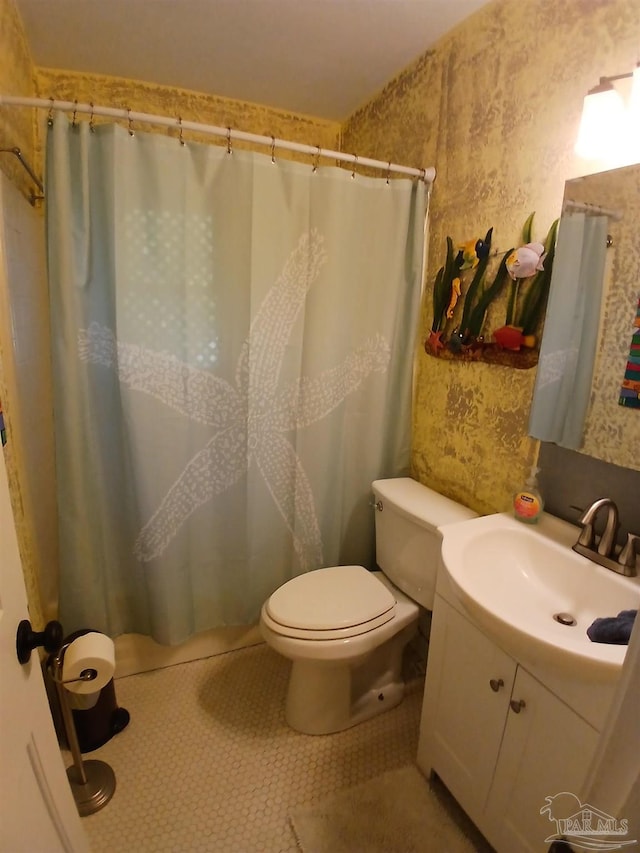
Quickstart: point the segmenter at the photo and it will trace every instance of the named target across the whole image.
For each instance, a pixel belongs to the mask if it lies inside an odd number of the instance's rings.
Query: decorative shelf
[[[519,351],[507,350],[491,343],[471,348],[455,353],[446,348],[441,349],[437,355],[425,346],[425,351],[430,357],[444,361],[473,363],[471,362],[482,362],[504,366],[517,369],[531,369],[537,365],[539,356],[538,350],[525,348]]]

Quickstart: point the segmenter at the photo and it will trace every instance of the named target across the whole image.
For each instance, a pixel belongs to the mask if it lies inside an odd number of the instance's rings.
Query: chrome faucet
[[[616,539],[619,526],[619,518],[617,506],[610,498],[600,498],[583,512],[578,522],[582,526],[582,530],[577,541],[573,547],[576,552],[615,572],[629,576],[637,575],[636,557],[640,550],[640,537],[630,533],[627,534],[627,542],[621,549],[616,546]],[[594,525],[595,519],[601,509],[607,507],[607,519],[603,533],[598,537],[595,532]]]
[[[617,506],[610,498],[602,498],[595,501],[582,515],[578,523],[584,527],[577,542],[592,550],[596,548],[596,537],[594,529],[595,518],[601,508],[608,507],[606,526],[597,545],[597,553],[603,556],[609,556],[613,549],[619,524]]]

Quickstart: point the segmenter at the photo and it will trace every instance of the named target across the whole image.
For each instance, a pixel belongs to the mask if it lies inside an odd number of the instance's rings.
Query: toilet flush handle
[[[374,508],[378,511],[383,511],[383,503],[380,499],[376,502],[374,501],[370,501],[369,505]]]

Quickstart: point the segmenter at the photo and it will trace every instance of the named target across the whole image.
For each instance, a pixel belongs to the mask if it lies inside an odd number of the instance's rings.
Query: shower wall
[[[23,25],[13,0],[0,0],[0,91],[4,94],[18,95],[32,97],[36,94],[34,77],[35,71],[26,38]],[[19,147],[26,160],[34,166],[36,142],[36,118],[34,110],[0,107],[0,148],[8,148]],[[15,156],[3,152],[0,156],[0,169],[11,178],[12,182],[28,196],[33,185],[27,174]]]
[[[30,360],[28,339],[24,336],[29,334],[28,301],[37,294],[46,302],[45,278],[37,280],[39,266],[38,256],[43,243],[30,244],[29,234],[42,233],[42,219],[24,200],[34,188],[32,182],[16,157],[8,153],[0,153],[0,169],[4,176],[1,188],[4,204],[0,198],[0,392],[10,441],[4,450],[13,512],[28,598],[29,616],[35,628],[42,628],[44,623],[42,598],[50,599],[50,593],[40,596],[39,577],[45,576],[44,559],[53,577],[57,572],[55,545],[51,544],[51,552],[43,554],[48,536],[36,534],[36,516],[42,518],[47,509],[35,509],[32,502],[39,499],[39,488],[34,491],[28,484],[33,481],[34,466],[29,473],[23,439],[35,444],[38,440],[27,437],[32,424],[21,422],[20,410],[28,414],[31,407],[28,401],[21,407],[17,373],[28,374],[35,363]],[[34,69],[22,23],[12,0],[0,0],[0,92],[28,96],[35,95]],[[36,161],[36,120],[33,110],[0,108],[0,148],[19,148],[27,161],[41,171]],[[26,274],[28,281],[22,292],[24,299],[17,313],[12,309],[8,283],[9,253],[13,270],[17,268],[15,251],[5,246],[5,227],[12,246],[21,245],[25,267],[17,267],[19,275]],[[37,368],[33,383],[24,391],[29,401],[37,394],[42,377]],[[41,312],[31,328],[39,347],[38,325],[43,318]],[[19,212],[25,208],[27,212],[21,221]]]
[[[10,436],[21,476],[20,491],[27,524],[32,564],[39,583],[42,610],[45,619],[55,618],[57,611],[58,563],[57,517],[55,487],[54,441],[50,351],[49,307],[47,287],[43,213],[33,208],[11,182],[2,174],[3,236],[11,342],[11,353],[5,356],[5,367],[11,368],[7,373],[9,400],[8,416],[11,428]]]

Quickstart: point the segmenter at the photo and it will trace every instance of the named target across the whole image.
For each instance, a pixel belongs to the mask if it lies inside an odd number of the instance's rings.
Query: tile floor
[[[113,799],[101,811],[83,819],[93,853],[197,853],[299,853],[287,817],[296,806],[320,800],[338,789],[349,787],[415,761],[423,681],[413,680],[400,706],[347,731],[327,736],[308,736],[294,732],[285,724],[283,711],[289,663],[263,644],[217,656],[116,680],[117,703],[131,712],[130,725],[103,747],[84,756],[107,761],[116,773],[117,787]]]

